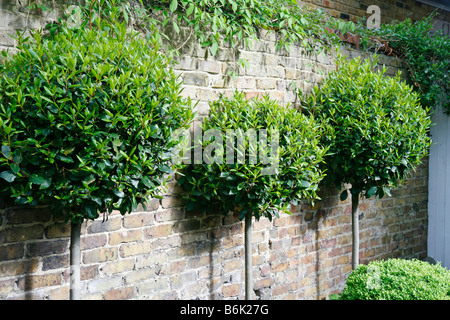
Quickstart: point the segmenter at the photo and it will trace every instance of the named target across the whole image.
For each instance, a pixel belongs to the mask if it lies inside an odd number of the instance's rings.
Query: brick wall
[[[153,200],[145,212],[142,208],[124,217],[115,211],[106,220],[86,221],[82,229],[82,299],[244,299],[244,236],[243,224],[235,215],[223,216],[213,211],[203,214],[186,212],[176,182],[171,180],[162,200]],[[282,215],[270,223],[266,218],[254,223],[253,238],[253,268],[256,297],[260,299],[324,299],[342,289],[351,267],[351,205],[349,201],[341,202],[335,190],[322,191],[323,200],[313,206],[305,204],[294,209],[291,215]],[[235,66],[235,53],[222,46],[216,59],[205,59],[205,51],[192,41],[186,46],[174,66],[184,83],[184,95],[198,102],[199,120],[208,113],[208,102],[218,98],[219,94],[231,95],[235,89],[246,91],[250,97],[260,93],[267,93],[285,103],[296,101],[290,85],[293,81],[306,92],[334,66],[333,57],[308,55],[299,47],[293,47],[290,53],[275,50],[275,34],[264,32],[251,49],[241,50],[239,58],[246,58],[250,64],[247,69],[239,68],[237,78],[227,76],[228,71]],[[55,220],[47,208],[28,209],[10,208],[0,201],[0,299],[67,299],[69,295],[69,242],[70,226],[59,220]],[[361,263],[389,257],[426,258],[427,218],[427,162],[401,188],[394,191],[392,198],[361,200],[360,208]],[[379,62],[388,66],[390,75],[403,68],[403,62],[395,58],[381,57]],[[356,51],[346,50],[346,54],[351,57],[362,54]]]
[[[413,0],[397,0],[393,1],[383,0],[364,0],[360,1],[352,0],[338,0],[334,1],[330,0],[298,0],[297,3],[311,5],[323,9],[333,17],[349,20],[356,22],[362,18],[366,18],[371,15],[366,12],[369,5],[376,5],[380,8],[381,18],[381,23],[388,23],[394,20],[403,20],[408,17],[414,20],[417,20],[429,14],[437,9],[436,7]],[[438,10],[440,14],[438,19],[450,22],[450,11]]]

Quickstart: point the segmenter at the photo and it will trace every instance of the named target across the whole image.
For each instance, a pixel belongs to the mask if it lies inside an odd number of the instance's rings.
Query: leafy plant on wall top
[[[251,39],[256,39],[261,29],[277,31],[278,38],[277,43],[278,47],[288,50],[291,44],[302,44],[304,48],[310,51],[315,51],[327,50],[330,44],[337,41],[337,37],[324,31],[324,26],[334,20],[322,11],[304,6],[297,5],[296,1],[267,0],[160,0],[156,1],[142,0],[145,7],[162,21],[162,26],[171,25],[178,34],[182,26],[187,26],[203,47],[208,47],[210,52],[214,57],[221,45],[221,36],[224,42],[235,48],[243,43],[248,44]]]
[[[414,22],[409,18],[402,21],[397,21],[387,24],[382,24],[380,29],[371,29],[359,28],[357,32],[361,35],[363,48],[377,52],[381,52],[402,58],[406,63],[409,74],[415,89],[420,95],[421,104],[431,108],[438,107],[442,107],[447,114],[450,114],[450,40],[449,36],[434,30],[433,20],[437,13],[435,13]]]
[[[318,120],[328,125],[328,132],[323,137],[322,144],[330,148],[324,162],[326,173],[323,184],[340,188],[345,184],[351,184],[350,191],[352,198],[352,230],[353,236],[352,265],[355,269],[359,262],[359,235],[358,208],[360,195],[367,197],[377,196],[381,198],[386,194],[390,195],[390,189],[396,187],[421,163],[421,159],[427,155],[430,144],[429,131],[431,121],[426,109],[422,108],[417,95],[410,86],[400,80],[400,74],[392,78],[384,75],[385,69],[376,71],[377,57],[372,60],[363,61],[359,58],[348,61],[341,57],[337,62],[337,67],[320,86],[316,86],[311,95],[303,102],[303,107]],[[346,200],[348,193],[346,189],[340,195],[341,200]]]
[[[80,298],[80,230],[82,222],[117,209],[122,214],[133,212],[138,205],[148,203],[150,197],[157,197],[165,178],[170,172],[170,152],[177,142],[172,139],[174,130],[189,127],[192,117],[190,101],[181,98],[179,81],[170,67],[167,58],[159,52],[156,43],[142,37],[118,21],[121,9],[117,1],[90,1],[88,13],[98,12],[101,5],[102,14],[86,16],[85,27],[70,29],[63,23],[46,39],[38,32],[33,32],[31,38],[18,37],[18,54],[8,56],[5,64],[0,66],[0,196],[15,199],[15,204],[32,206],[43,204],[49,205],[55,215],[64,215],[66,220],[71,222],[71,299]]]

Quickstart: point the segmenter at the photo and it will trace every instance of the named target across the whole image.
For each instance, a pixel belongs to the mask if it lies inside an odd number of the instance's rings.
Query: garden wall
[[[200,213],[185,211],[180,190],[172,179],[162,200],[153,200],[147,208],[125,216],[113,212],[105,222],[100,219],[84,223],[82,230],[82,299],[244,299],[244,236],[243,224],[235,215],[223,216],[216,212]],[[256,299],[323,299],[341,290],[351,269],[351,204],[348,200],[340,202],[337,190],[322,191],[323,200],[313,206],[306,204],[295,208],[291,215],[284,214],[270,222],[266,218],[254,223],[253,240],[253,268]],[[231,49],[221,48],[216,59],[206,58],[206,52],[191,40],[183,50],[175,67],[184,83],[184,95],[198,102],[199,119],[208,113],[208,101],[217,99],[220,93],[231,95],[234,90],[245,90],[249,97],[265,92],[284,102],[295,102],[296,96],[292,89],[291,83],[307,92],[333,68],[333,55],[307,55],[301,47],[292,47],[289,53],[275,50],[275,34],[263,33],[250,50],[240,50],[239,58],[248,59],[248,68],[239,68],[237,78],[227,76],[228,71],[235,67],[236,55]],[[53,219],[47,208],[28,209],[8,207],[0,200],[0,299],[69,299],[69,244],[70,226],[62,221]],[[390,257],[425,258],[427,233],[427,161],[403,187],[392,192],[393,197],[382,199],[363,199],[360,204],[361,263]],[[390,75],[403,68],[403,62],[397,59],[382,56],[379,62],[388,66]],[[6,16],[19,15],[23,13],[1,10],[0,21]],[[360,55],[357,51],[345,50],[348,56]],[[10,45],[0,34],[0,45]]]
[[[435,20],[439,20],[447,24],[443,26],[441,23],[438,28],[445,32],[447,35],[449,31],[448,24],[450,21],[450,14],[447,3],[446,10],[439,9],[439,1],[396,0],[398,1],[386,0],[364,0],[360,1],[354,0],[296,0],[300,4],[306,4],[323,9],[331,16],[342,19],[356,22],[363,18],[369,17],[372,13],[367,13],[368,6],[375,5],[380,8],[381,17],[381,23],[388,23],[394,20],[400,21],[410,17],[413,21],[418,20],[430,14],[435,11],[439,13]],[[430,5],[431,1],[435,4]]]

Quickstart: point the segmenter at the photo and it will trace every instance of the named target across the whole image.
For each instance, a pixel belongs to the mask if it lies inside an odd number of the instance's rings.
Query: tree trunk
[[[357,267],[359,263],[359,216],[358,218],[359,210],[358,211],[359,204],[359,194],[356,194],[352,193],[352,268],[354,271]]]
[[[245,217],[245,300],[252,300],[253,291],[252,268],[252,215],[247,213]]]
[[[80,264],[81,256],[80,245],[81,223],[72,223],[71,226],[70,252],[70,300],[80,300]]]

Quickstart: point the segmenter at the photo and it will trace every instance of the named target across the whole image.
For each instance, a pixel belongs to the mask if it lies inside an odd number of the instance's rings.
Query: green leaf
[[[87,217],[92,220],[97,218],[97,210],[92,206],[88,204],[85,204],[84,206],[84,210],[87,214]]]
[[[178,25],[175,20],[173,22],[173,26],[176,33],[178,34],[180,33],[180,29]]]
[[[129,24],[129,17],[126,9],[123,10],[124,19],[127,25]]]
[[[391,197],[392,196],[389,188],[387,187],[383,187],[383,191],[389,196]]]
[[[231,174],[228,172],[221,172],[220,174],[220,178],[226,178]]]
[[[376,186],[371,187],[368,191],[367,190],[366,197],[369,198],[376,194],[378,190],[378,187]]]
[[[191,15],[195,8],[195,7],[192,3],[186,11],[186,15],[189,16]]]
[[[44,184],[43,182],[40,186],[40,190],[43,190],[49,188],[51,184],[52,179],[51,178],[47,178],[46,180],[45,178]]]
[[[178,1],[176,0],[172,0],[171,4],[170,4],[169,8],[172,13],[175,12],[176,8],[177,10],[178,5]]]
[[[141,182],[148,188],[154,188],[155,186],[150,180],[148,177],[145,176],[141,178]]]
[[[8,170],[9,171],[4,171],[0,173],[0,177],[4,179],[5,180],[10,183],[14,181],[16,177],[16,176],[12,171]]]
[[[28,47],[28,49],[30,53],[35,59],[40,60],[40,58],[34,50],[30,47],[29,49]]]
[[[96,180],[94,176],[94,174],[93,176],[92,174],[88,176],[83,179],[83,184],[88,185],[92,183]]]
[[[169,174],[174,172],[166,165],[162,165],[158,167],[159,170],[163,172]]]
[[[113,191],[116,196],[120,198],[122,198],[126,195],[125,194],[124,192],[117,189],[116,189]]]
[[[22,162],[23,158],[22,159],[22,154],[19,152],[15,152],[13,156],[13,161],[18,165]]]
[[[301,180],[300,182],[301,186],[305,188],[309,188],[311,185],[311,183],[307,181]]]
[[[212,55],[215,56],[218,50],[218,44],[219,43],[215,42],[211,45],[210,50]]]
[[[29,180],[31,183],[41,185],[47,183],[47,179],[44,177],[40,176],[36,174],[32,174],[29,179]]]
[[[5,157],[5,158],[10,159],[11,155],[11,153],[9,145],[2,145],[1,150],[1,151]]]
[[[68,163],[74,163],[74,160],[69,156],[64,156],[59,154],[59,155],[56,156],[57,159],[63,162]]]
[[[186,205],[186,210],[188,211],[192,211],[195,207],[195,203],[193,201],[189,200]]]
[[[345,201],[347,199],[348,195],[348,191],[346,190],[344,190],[340,195],[340,199],[341,201]]]
[[[240,211],[239,214],[239,220],[242,220],[240,221],[244,220],[246,215],[248,211],[245,209],[244,209]]]
[[[13,174],[17,174],[20,170],[20,167],[15,163],[10,163],[10,166],[11,170],[15,173]]]

